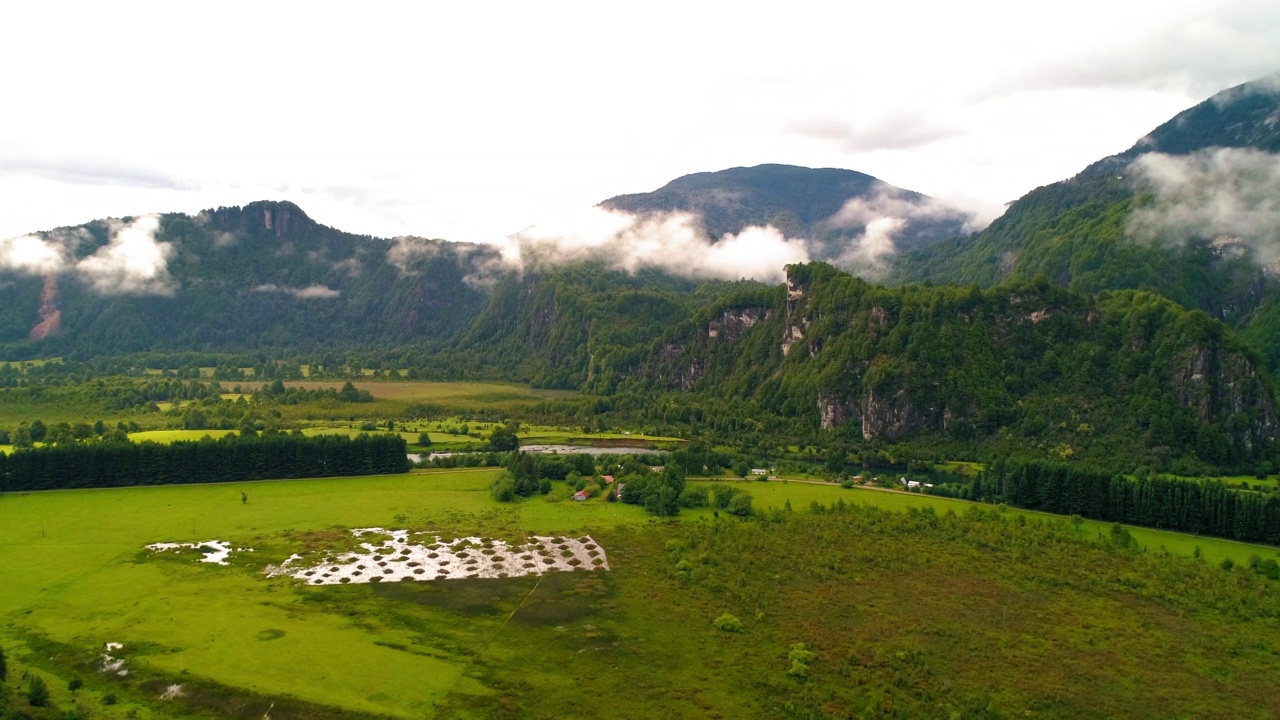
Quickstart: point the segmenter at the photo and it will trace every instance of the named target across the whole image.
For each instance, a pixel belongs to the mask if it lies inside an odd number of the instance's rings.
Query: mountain
[[[1280,75],[1226,89],[1159,126],[1124,152],[1095,162],[1075,177],[1034,190],[1010,205],[1006,213],[983,231],[898,255],[891,276],[894,281],[990,285],[1011,281],[1028,281],[1041,274],[1057,284],[1089,294],[1112,289],[1138,289],[1157,293],[1188,307],[1201,309],[1239,328],[1264,351],[1272,368],[1280,368],[1280,283],[1275,262],[1280,253],[1275,230],[1280,217],[1273,209],[1280,194],[1274,171],[1280,164]]]
[[[736,398],[735,412],[765,426],[810,428],[871,445],[908,440],[957,452],[1005,453],[1190,468],[1196,464],[1243,467],[1273,456],[1280,426],[1271,375],[1249,345],[1219,321],[1146,292],[1116,291],[1093,297],[1057,287],[1043,280],[988,289],[912,286],[889,288],[875,286],[823,263],[790,266],[786,287],[729,292],[691,318],[666,330],[648,357],[630,370],[620,392],[678,393],[682,404],[698,408]]]
[[[145,351],[211,351],[276,350],[295,352],[387,344],[445,347],[464,333],[486,303],[498,255],[488,247],[414,238],[381,239],[350,234],[314,222],[299,207],[287,202],[259,202],[242,207],[212,209],[193,216],[178,214],[100,221],[38,234],[29,240],[44,258],[42,267],[31,262],[0,271],[0,347],[5,358],[44,355],[96,356]]]
[[[818,258],[837,260],[848,254],[853,241],[867,231],[868,221],[878,217],[897,217],[903,224],[893,235],[898,249],[918,248],[960,234],[972,216],[941,204],[920,193],[901,189],[860,172],[833,168],[818,169],[776,164],[769,164],[685,175],[652,192],[617,196],[601,202],[600,207],[642,215],[654,213],[686,212],[698,215],[709,236],[715,240],[726,234],[737,234],[747,227],[771,225],[790,237],[811,239]]]

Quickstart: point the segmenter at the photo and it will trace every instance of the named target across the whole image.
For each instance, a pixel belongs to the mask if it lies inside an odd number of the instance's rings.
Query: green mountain
[[[100,221],[38,235],[61,258],[42,274],[29,268],[0,270],[0,355],[9,358],[37,355],[94,356],[146,351],[232,351],[273,349],[291,352],[383,345],[448,346],[466,330],[483,307],[495,278],[485,273],[498,257],[487,247],[413,238],[382,239],[345,233],[316,223],[291,203],[257,202],[244,207],[211,209],[196,216],[169,214],[155,218]]]
[[[1144,290],[1162,295],[1188,307],[1201,309],[1243,330],[1265,353],[1272,368],[1280,368],[1280,320],[1280,286],[1275,275],[1276,238],[1270,230],[1280,219],[1269,216],[1278,189],[1268,173],[1280,148],[1280,80],[1279,76],[1230,88],[1162,124],[1128,150],[1095,163],[1073,178],[1034,190],[1011,205],[1005,214],[980,233],[958,237],[898,256],[892,276],[894,281],[990,285],[1010,281],[1028,281],[1042,274],[1055,283],[1087,294],[1113,289]]]
[[[622,392],[650,393],[679,392],[685,404],[732,398],[761,423],[829,431],[858,443],[931,442],[954,449],[983,447],[993,452],[1129,461],[1164,466],[1181,463],[1244,467],[1271,455],[1280,426],[1272,380],[1257,354],[1230,329],[1200,311],[1188,311],[1150,292],[1118,291],[1087,296],[1040,281],[990,289],[912,286],[893,288],[878,287],[822,263],[791,266],[786,287],[732,290],[662,335],[641,365],[631,369]]]
[[[937,203],[925,195],[896,187],[861,172],[833,168],[815,169],[788,165],[768,164],[685,175],[652,192],[617,196],[601,202],[601,207],[642,215],[652,213],[683,212],[697,214],[710,237],[719,238],[728,233],[740,233],[745,227],[772,225],[787,236],[809,239],[817,258],[838,259],[849,249],[850,241],[865,233],[869,218],[888,216],[903,218],[904,226],[893,236],[898,249],[918,248],[959,234],[972,216]],[[847,207],[851,201],[863,201],[859,206]]]

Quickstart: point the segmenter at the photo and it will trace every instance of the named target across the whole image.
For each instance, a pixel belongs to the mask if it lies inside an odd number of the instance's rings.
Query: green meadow
[[[1255,718],[1279,699],[1274,677],[1280,651],[1274,583],[1245,570],[1218,570],[1217,557],[1275,556],[1274,549],[1132,528],[1143,550],[1120,553],[1093,541],[1102,526],[923,495],[791,482],[738,482],[755,498],[758,520],[719,517],[711,508],[685,509],[676,521],[658,521],[634,505],[563,500],[565,492],[499,505],[487,493],[496,469],[369,477],[0,495],[0,644],[10,659],[11,686],[23,672],[45,676],[59,708],[80,707],[92,717],[476,717],[861,717],[979,717],[1104,715],[1167,693],[1139,716],[1160,717],[1189,691],[1160,685],[1158,672],[1134,669],[1144,655],[1161,664],[1171,683],[1201,669],[1216,680],[1197,683],[1206,717],[1227,706]],[[518,541],[530,535],[591,535],[607,552],[613,570],[502,579],[317,586],[262,573],[297,552],[309,558],[356,547],[349,528],[406,528],[451,538],[472,535]],[[1092,670],[1074,681],[1061,669],[1039,679],[1017,674],[1019,663],[1048,664],[1058,651],[1071,668],[1087,667],[1095,650],[1153,685],[1105,682],[1106,698],[1088,698]],[[226,567],[200,562],[198,550],[150,553],[148,543],[227,541],[237,548]],[[1099,647],[1063,646],[1063,627],[1092,622]],[[1196,610],[1197,594],[1172,599],[1164,588],[1174,576],[1205,590],[1207,606]],[[817,655],[800,675],[788,671],[788,653],[796,642],[805,642]],[[1005,604],[1023,619],[978,631],[971,625]],[[101,671],[105,643],[118,643],[127,675]],[[1232,704],[1210,692],[1236,681],[1255,695]],[[743,632],[721,631],[711,622],[726,612],[742,620]],[[812,503],[854,507],[853,515],[811,514]],[[989,668],[981,679],[962,666],[979,655]],[[1191,643],[1179,654],[1162,645],[1172,637]],[[73,696],[67,685],[72,676],[85,682]],[[175,684],[181,695],[160,699]]]

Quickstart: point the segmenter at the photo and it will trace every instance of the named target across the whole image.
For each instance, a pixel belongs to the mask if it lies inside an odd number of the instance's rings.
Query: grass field
[[[308,611],[285,581],[264,581],[257,572],[267,563],[282,561],[296,545],[285,537],[329,532],[332,527],[466,525],[469,532],[518,533],[522,523],[517,508],[497,508],[486,493],[489,471],[330,480],[9,495],[0,499],[0,615],[24,631],[38,632],[54,642],[89,650],[108,642],[125,642],[123,653],[131,662],[176,674],[182,671],[267,695],[285,692],[311,702],[411,718],[460,678],[461,667],[444,648],[435,657],[399,651],[374,643],[346,617]],[[201,541],[221,538],[257,551],[236,556],[229,569],[145,554],[141,546],[157,541]],[[574,530],[593,516],[567,504],[562,512],[540,513],[536,525],[547,530]],[[323,667],[324,658],[341,658],[341,678],[335,666]],[[266,645],[261,633],[279,637]],[[241,491],[248,492],[249,502],[241,504]]]
[[[533,401],[578,396],[577,391],[535,389],[525,385],[490,382],[361,381],[356,381],[352,383],[358,390],[368,390],[376,399],[426,402],[448,407],[473,407],[477,405],[499,405],[513,401]],[[287,387],[299,387],[310,390],[321,389],[341,389],[346,381],[290,381],[285,383]],[[252,392],[261,388],[264,383],[260,381],[224,381],[223,386],[229,389],[239,385],[244,392]]]
[[[762,634],[738,641],[710,628],[715,613],[758,603],[750,562],[742,566],[743,580],[713,584],[686,598],[661,555],[668,529],[637,507],[595,499],[582,503],[535,497],[515,505],[495,503],[486,491],[494,469],[355,478],[0,495],[0,642],[17,668],[48,673],[57,703],[69,703],[65,679],[76,674],[87,680],[76,699],[101,717],[178,717],[189,713],[258,719],[270,708],[272,717],[339,717],[332,709],[390,717],[598,717],[612,714],[603,703],[618,692],[620,717],[649,717],[660,709],[673,717],[783,717],[760,698],[797,692],[793,685],[748,691],[730,679],[744,668],[770,663],[775,642],[761,618],[746,618]],[[373,526],[430,530],[448,538],[472,535],[518,540],[532,534],[591,534],[609,551],[614,573],[566,573],[535,578],[312,588],[284,578],[265,579],[260,571],[297,553],[352,546],[348,528]],[[895,510],[927,507],[962,514],[972,504],[934,497],[805,483],[743,482],[759,510],[844,502]],[[1152,554],[1159,545],[1187,556],[1199,544],[1207,562],[1227,554],[1242,562],[1249,552],[1274,556],[1274,549],[1133,529]],[[216,540],[254,551],[233,553],[228,567],[195,562],[196,553],[150,554],[147,543]],[[130,674],[123,678],[96,672],[102,646],[117,641]],[[718,522],[711,509],[682,511],[679,526],[704,529]],[[154,699],[171,683],[186,687],[183,705],[164,706]],[[581,688],[591,688],[592,700],[574,698]],[[122,698],[118,705],[103,704],[108,693]],[[1077,532],[1090,537],[1096,525],[1087,523]],[[1009,510],[1009,519],[1032,514]],[[775,645],[785,659],[786,643]]]
[[[974,506],[990,509],[991,505],[962,500],[906,492],[858,487],[845,489],[833,484],[790,483],[785,481],[773,481],[768,483],[748,482],[741,485],[752,492],[757,506],[780,507],[790,500],[794,509],[803,511],[812,502],[828,505],[842,499],[846,502],[870,505],[889,510],[902,511],[911,508],[933,507],[939,513],[950,511],[961,513]],[[1194,557],[1197,547],[1206,562],[1218,563],[1227,558],[1242,564],[1252,555],[1264,557],[1280,557],[1280,548],[1204,536],[1198,536],[1135,526],[1125,526],[1140,546],[1150,553],[1163,549],[1172,554]],[[1092,520],[1082,520],[1077,533],[1086,538],[1107,535],[1111,524]],[[1062,516],[1013,508],[1004,511],[1010,517],[1042,518],[1066,524],[1071,520]]]

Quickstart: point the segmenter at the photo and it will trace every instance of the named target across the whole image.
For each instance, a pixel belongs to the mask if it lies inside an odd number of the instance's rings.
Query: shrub
[[[45,707],[49,705],[49,691],[47,686],[43,679],[38,676],[33,676],[29,681],[26,695],[28,703],[34,707]]]
[[[809,675],[809,665],[816,657],[815,653],[807,650],[805,643],[795,643],[791,647],[788,657],[790,666],[786,673],[790,676],[800,678],[807,678]]]
[[[709,503],[709,489],[705,486],[687,486],[681,493],[679,497],[679,504],[683,507],[688,508],[707,507]]]
[[[733,497],[729,504],[728,510],[731,514],[743,517],[750,516],[754,514],[752,502],[752,497],[749,493],[741,492]]]
[[[515,484],[513,479],[508,476],[500,476],[494,480],[491,486],[491,493],[494,499],[500,502],[510,502],[514,500],[515,496]]]
[[[742,633],[745,629],[741,621],[731,614],[725,613],[713,620],[715,627],[724,632],[738,633]]]

